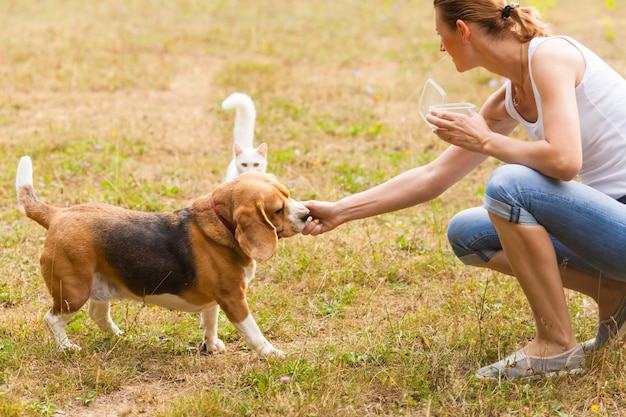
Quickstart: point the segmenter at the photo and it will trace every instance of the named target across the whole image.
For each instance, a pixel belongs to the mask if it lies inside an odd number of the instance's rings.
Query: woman
[[[537,327],[535,338],[520,350],[498,362],[478,370],[477,378],[536,378],[569,372],[576,373],[585,370],[584,348],[598,348],[626,332],[626,203],[626,171],[626,81],[592,52],[570,37],[552,36],[533,8],[497,0],[434,0],[436,30],[440,38],[440,51],[448,53],[460,73],[480,66],[509,80],[488,98],[478,113],[431,112],[427,117],[438,137],[451,145],[434,162],[405,172],[378,186],[335,202],[308,201],[313,220],[305,226],[304,234],[318,235],[333,229],[345,222],[406,208],[436,198],[490,156],[507,163],[493,172],[486,188],[484,206],[463,211],[450,220],[448,238],[457,256],[466,264],[489,268],[516,277],[530,304]],[[596,338],[581,344],[577,343],[570,321],[563,290],[564,286],[594,298],[598,305],[600,324]],[[508,136],[520,122],[533,141],[516,140]]]

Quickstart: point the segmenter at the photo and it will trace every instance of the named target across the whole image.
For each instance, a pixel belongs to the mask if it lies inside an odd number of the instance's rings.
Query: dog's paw
[[[119,336],[123,335],[124,333],[121,329],[114,324],[111,324],[113,325],[105,329],[104,330],[112,334],[112,335]]]
[[[225,350],[225,345],[222,340],[218,339],[217,338],[214,342],[204,341],[201,348],[201,352],[205,354],[217,354],[224,353],[226,349]]]
[[[122,335],[123,331],[109,318],[103,318],[105,319],[98,320],[94,320],[100,329],[111,334],[116,335]]]
[[[68,353],[77,352],[82,350],[80,346],[72,343],[66,340],[67,341],[65,341],[59,345],[57,347],[58,352],[64,353]]]
[[[269,357],[278,358],[283,358],[287,355],[281,350],[276,348],[270,344],[268,344],[259,350],[259,355],[263,358],[271,358]]]

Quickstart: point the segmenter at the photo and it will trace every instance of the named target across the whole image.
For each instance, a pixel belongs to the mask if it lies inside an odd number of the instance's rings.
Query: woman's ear
[[[456,22],[457,29],[460,33],[461,34],[461,38],[464,43],[467,42],[471,34],[471,29],[463,20],[459,19]]]

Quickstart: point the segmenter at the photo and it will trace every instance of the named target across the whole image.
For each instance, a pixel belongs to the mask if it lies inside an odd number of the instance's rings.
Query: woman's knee
[[[495,199],[499,196],[504,196],[508,197],[522,190],[524,186],[534,182],[540,174],[536,171],[523,165],[507,164],[496,169],[492,174],[487,184],[485,194]]]
[[[533,169],[521,165],[509,164],[496,169],[491,176],[486,187],[484,207],[491,213],[514,223],[531,225],[538,224],[529,208],[536,197],[550,191],[549,179]]]
[[[477,207],[465,210],[458,213],[450,220],[447,231],[447,236],[448,240],[453,247],[458,246],[466,246],[467,236],[471,227],[475,224],[476,212],[482,208]]]
[[[498,237],[485,209],[481,207],[470,208],[459,213],[452,218],[448,226],[447,235],[448,240],[456,256],[464,263],[470,265],[478,265],[486,262],[500,249],[500,245]]]

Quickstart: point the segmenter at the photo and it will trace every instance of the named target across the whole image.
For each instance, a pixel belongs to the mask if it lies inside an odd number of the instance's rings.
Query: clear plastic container
[[[426,118],[432,107],[443,106],[447,103],[447,94],[433,79],[429,78],[425,83],[419,101],[419,112],[424,121],[428,124],[431,129],[435,127],[429,123]]]
[[[440,105],[434,105],[430,107],[430,110],[439,110],[460,113],[466,113],[470,110],[474,110],[476,106],[474,104],[467,102],[460,102],[456,103],[451,103]]]
[[[431,110],[438,110],[462,113],[467,113],[467,111],[475,109],[475,105],[471,103],[467,102],[447,103],[447,94],[440,85],[436,83],[433,79],[429,78],[425,83],[419,101],[419,112],[424,121],[428,124],[431,129],[435,129],[435,126],[428,123],[426,117]]]

